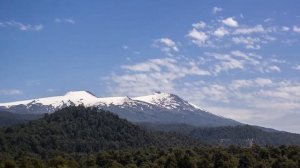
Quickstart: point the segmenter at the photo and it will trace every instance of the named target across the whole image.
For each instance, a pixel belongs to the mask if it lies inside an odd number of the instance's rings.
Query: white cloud
[[[278,63],[282,64],[287,63],[287,61],[278,59],[276,58],[272,58],[271,57],[270,62],[274,63]]]
[[[276,40],[277,40],[277,38],[272,36],[266,35],[261,37],[263,38],[262,43],[268,44],[266,43],[272,42]]]
[[[272,72],[281,72],[281,70],[278,66],[274,65],[269,65],[271,66],[267,66],[265,70],[265,72],[269,72],[267,73]]]
[[[253,53],[246,53],[239,50],[234,50],[229,53],[213,53],[207,52],[205,53],[207,62],[204,64],[209,64],[209,67],[214,74],[215,75],[219,75],[219,73],[233,70],[237,71],[238,70],[245,72],[250,72],[257,71],[262,73],[265,72],[265,68],[264,69],[261,67],[266,67],[261,61],[261,57]]]
[[[191,25],[196,29],[202,29],[206,27],[206,23],[202,21],[197,22],[199,23],[195,23]]]
[[[171,56],[173,55],[172,52],[179,52],[178,46],[174,41],[169,38],[160,38],[162,39],[158,39],[154,41],[154,46],[161,49],[161,51],[162,51],[168,55]]]
[[[260,61],[258,59],[254,58],[251,57],[253,56],[249,56],[252,54],[249,55],[239,50],[235,50],[231,52],[231,55],[242,58],[242,59],[246,61],[250,64],[255,65],[259,65],[260,63]]]
[[[124,65],[120,68],[124,70],[123,73],[118,75],[114,72],[111,76],[107,77],[107,81],[109,82],[108,87],[110,94],[119,95],[139,95],[151,93],[154,90],[158,90],[170,92],[174,92],[177,85],[177,81],[190,76],[199,77],[206,76],[210,75],[210,72],[200,67],[196,60],[190,60],[170,58],[164,58],[160,59],[151,59],[144,62],[139,63],[131,65]]]
[[[9,96],[15,95],[19,95],[23,93],[21,90],[15,89],[3,89],[1,90],[0,91],[0,95]]]
[[[193,40],[191,41],[201,47],[202,45],[203,47],[206,43],[208,39],[208,35],[204,32],[203,31],[199,31],[194,28],[195,29],[193,29],[189,32],[187,36]]]
[[[261,25],[256,25],[255,27],[251,27],[239,28],[234,31],[234,34],[245,34],[260,33],[264,33],[265,31],[264,27]]]
[[[246,48],[249,49],[253,49],[257,50],[261,48],[261,46],[259,45],[246,45]]]
[[[293,31],[297,33],[300,33],[300,27],[297,26],[293,26]]]
[[[69,18],[56,18],[54,21],[57,23],[64,23],[75,24],[75,21],[73,19]]]
[[[217,13],[222,11],[223,9],[220,7],[215,7],[217,6],[213,7],[212,12],[213,14],[217,14]]]
[[[240,79],[229,81],[225,83],[219,82],[203,82],[205,81],[189,83],[186,85],[179,91],[186,99],[195,104],[206,109],[215,114],[234,119],[245,123],[266,126],[275,125],[287,114],[293,112],[299,115],[300,103],[300,82],[295,82],[282,80],[280,79],[276,81],[268,78],[256,78],[252,79]],[[279,128],[278,124],[276,128]]]
[[[254,80],[256,81],[255,82],[257,85],[262,87],[263,86],[270,86],[274,83],[273,82],[271,79],[263,78],[258,78]]]
[[[300,91],[300,87],[299,83],[294,83],[290,81],[283,81],[285,82],[274,83],[274,86],[268,88],[262,89],[264,90],[259,90],[256,95],[262,99],[267,98],[269,98],[270,104],[273,100],[273,102],[278,101],[283,101],[280,103],[278,103],[277,107],[281,107],[281,109],[285,108],[288,109],[286,110],[295,108],[300,107],[299,101]],[[259,106],[263,108],[267,108],[268,104],[260,103]],[[287,107],[285,106],[292,102],[296,102],[298,101],[299,102],[289,107]]]
[[[275,20],[272,18],[267,18],[263,21],[266,22],[270,22]]]
[[[164,58],[162,59],[151,59],[145,62],[139,63],[132,65],[125,65],[121,66],[121,68],[132,71],[133,72],[162,72],[167,70],[168,71],[178,75],[179,77],[183,77],[187,75],[198,75],[200,76],[205,75],[209,75],[211,74],[207,71],[199,68],[195,62],[191,61],[184,61],[184,63],[183,63],[176,59],[170,58]]]
[[[229,34],[229,31],[223,27],[218,28],[217,30],[215,30],[213,34],[218,37],[222,37]]]
[[[43,29],[45,27],[41,24],[33,25],[29,24],[25,24],[20,22],[12,21],[6,21],[8,22],[4,22],[0,24],[2,26],[0,27],[6,28],[11,27],[16,28],[22,31],[39,31]]]
[[[222,20],[222,23],[230,27],[238,27],[238,22],[236,20],[235,21],[233,17],[229,17],[229,18]]]
[[[262,49],[266,44],[273,43],[281,40],[278,40],[279,31],[283,31],[282,27],[271,25],[267,27],[261,24],[258,24],[251,26],[243,24],[239,24],[235,17],[230,17],[219,20],[212,20],[209,22],[204,23],[202,20],[197,23],[192,24],[192,28],[187,35],[192,42],[200,47],[221,48],[231,48],[234,44],[239,45],[243,45],[243,47],[247,49],[258,50]],[[289,27],[285,27],[283,29],[285,30]],[[226,36],[228,38],[221,38]],[[217,39],[213,36],[218,37]]]
[[[282,29],[282,31],[289,31],[291,29],[289,27],[285,26],[283,26]]]
[[[257,79],[245,80],[235,80],[231,81],[231,82],[228,87],[230,89],[232,89],[236,91],[237,90],[239,90],[243,88],[250,88],[261,87],[270,86],[274,83],[273,82],[271,79],[265,78],[255,78]]]
[[[249,73],[250,74],[259,72],[262,74],[268,73],[281,72],[281,68],[277,65],[281,64],[286,63],[284,60],[270,59],[265,59],[261,56],[251,52],[244,52],[240,50],[234,50],[228,53],[217,53],[205,52],[205,57],[204,57],[206,61],[205,64],[215,76],[224,75],[219,73],[224,72],[228,72],[232,71],[231,74],[237,72],[245,73]]]
[[[202,87],[201,90],[202,94],[206,95],[206,96],[208,100],[218,101],[227,102],[228,104],[229,100],[227,96],[228,95],[226,87],[222,86],[224,85],[213,84],[211,85]]]
[[[296,70],[300,70],[300,65],[298,65],[293,68]]]
[[[176,61],[175,59],[167,58],[165,59],[153,59],[146,62],[144,62],[132,65],[126,65],[120,66],[124,69],[132,71],[147,72],[153,71],[160,72],[162,67],[162,66],[171,67],[176,63]]]
[[[225,71],[225,72],[230,70],[237,69],[244,69],[244,62],[238,59],[234,58],[230,55],[228,54],[210,53],[206,53],[206,54],[215,58],[216,62],[214,63],[213,70],[215,75],[219,74],[221,72]]]
[[[48,88],[46,91],[50,93],[52,93],[58,90],[52,88]]]
[[[239,37],[233,37],[232,40],[235,44],[244,44],[245,46],[245,48],[250,49],[260,49],[260,45],[256,43],[260,43],[261,40],[259,38],[245,37],[241,36]]]

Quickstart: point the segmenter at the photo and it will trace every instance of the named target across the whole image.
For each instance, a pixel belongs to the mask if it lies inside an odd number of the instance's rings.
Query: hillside
[[[23,114],[13,113],[5,111],[1,111],[0,109],[0,127],[7,126],[11,126],[17,124],[24,123],[29,121],[38,119],[43,117],[45,115],[43,114]]]
[[[228,126],[218,127],[197,127],[186,124],[170,124],[140,123],[141,127],[151,130],[167,132],[174,132],[200,140],[203,143],[210,145],[218,145],[223,146],[236,145],[244,147],[248,147],[254,144],[261,145],[261,146],[270,145],[280,146],[281,145],[300,145],[300,135],[298,134],[291,133],[280,131],[275,130],[267,128],[249,125]]]
[[[52,114],[48,115],[41,119],[33,121],[23,124],[1,129],[0,134],[0,149],[5,152],[12,153],[16,153],[19,151],[23,151],[37,153],[41,154],[42,153],[54,151],[74,153],[73,152],[83,153],[86,152],[95,152],[107,149],[115,149],[136,148],[150,146],[182,146],[190,144],[197,144],[192,139],[177,135],[172,134],[148,132],[135,125],[123,119],[121,119],[116,115],[105,111],[92,108],[86,108],[82,106],[77,107],[73,106],[72,107],[64,108]]]
[[[260,146],[269,145],[273,145],[277,146],[282,145],[300,145],[300,135],[286,132],[276,131],[271,131],[255,127],[257,126],[243,125],[238,126],[229,126],[225,127],[207,128],[198,128],[194,130],[189,133],[190,136],[198,139],[207,144],[227,146],[230,145],[251,146],[253,144],[262,145]]]

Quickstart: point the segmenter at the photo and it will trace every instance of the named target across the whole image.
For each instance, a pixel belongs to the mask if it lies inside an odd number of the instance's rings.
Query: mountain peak
[[[97,96],[96,96],[90,92],[88,91],[71,91],[67,92],[64,96],[69,97],[73,97],[88,98],[97,98]]]
[[[132,99],[146,102],[153,104],[158,105],[162,107],[170,109],[175,108],[183,104],[186,104],[186,102],[178,96],[176,95],[164,92],[155,92],[154,94],[145,96],[137,97],[136,97]]]

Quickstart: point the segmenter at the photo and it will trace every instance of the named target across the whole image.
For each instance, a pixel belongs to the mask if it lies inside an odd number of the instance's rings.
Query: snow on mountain
[[[99,99],[98,98],[89,92],[85,91],[70,91],[72,92],[68,92],[63,96],[48,97],[44,98],[34,99],[29,100],[12,102],[8,103],[0,103],[0,107],[2,106],[8,108],[19,105],[22,105],[29,106],[33,104],[40,104],[48,106],[52,106],[55,108],[59,108],[63,106],[64,105],[75,105],[86,104],[90,104],[97,101]]]
[[[103,98],[99,98],[97,103],[93,105],[107,105],[105,106],[114,105],[119,105],[130,104],[134,104],[134,101],[130,98],[126,96],[124,97],[111,97]]]
[[[89,107],[96,107],[111,111],[117,114],[121,117],[133,122],[147,122],[170,123],[185,123],[200,126],[212,126],[235,125],[239,124],[238,122],[219,116],[213,114],[203,110],[200,108],[182,99],[176,95],[167,93],[157,92],[151,95],[131,98],[129,97],[113,97],[99,98],[87,91],[71,91],[62,96],[49,97],[29,100],[6,103],[0,103],[0,109],[4,109],[16,113],[25,113],[30,114],[35,113],[51,113],[63,107],[74,105],[83,105]]]
[[[159,92],[155,92],[154,94],[145,96],[137,97],[131,99],[142,101],[164,108],[169,109],[198,109],[202,110],[202,109],[182,99],[176,95],[167,93]]]

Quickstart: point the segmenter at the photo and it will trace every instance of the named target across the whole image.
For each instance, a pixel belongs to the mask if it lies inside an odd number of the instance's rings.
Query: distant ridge
[[[60,96],[41,98],[5,103],[0,103],[0,109],[15,113],[30,114],[52,113],[55,111],[65,107],[82,105],[86,107],[95,107],[113,112],[117,114],[121,117],[133,122],[143,122],[166,123],[183,123],[198,126],[219,126],[238,125],[241,123],[230,119],[215,115],[202,109],[199,107],[192,104],[176,95],[162,92],[156,92],[150,95],[135,97],[130,97],[126,96],[120,97],[112,97],[100,98],[88,91],[69,91],[64,96]]]

